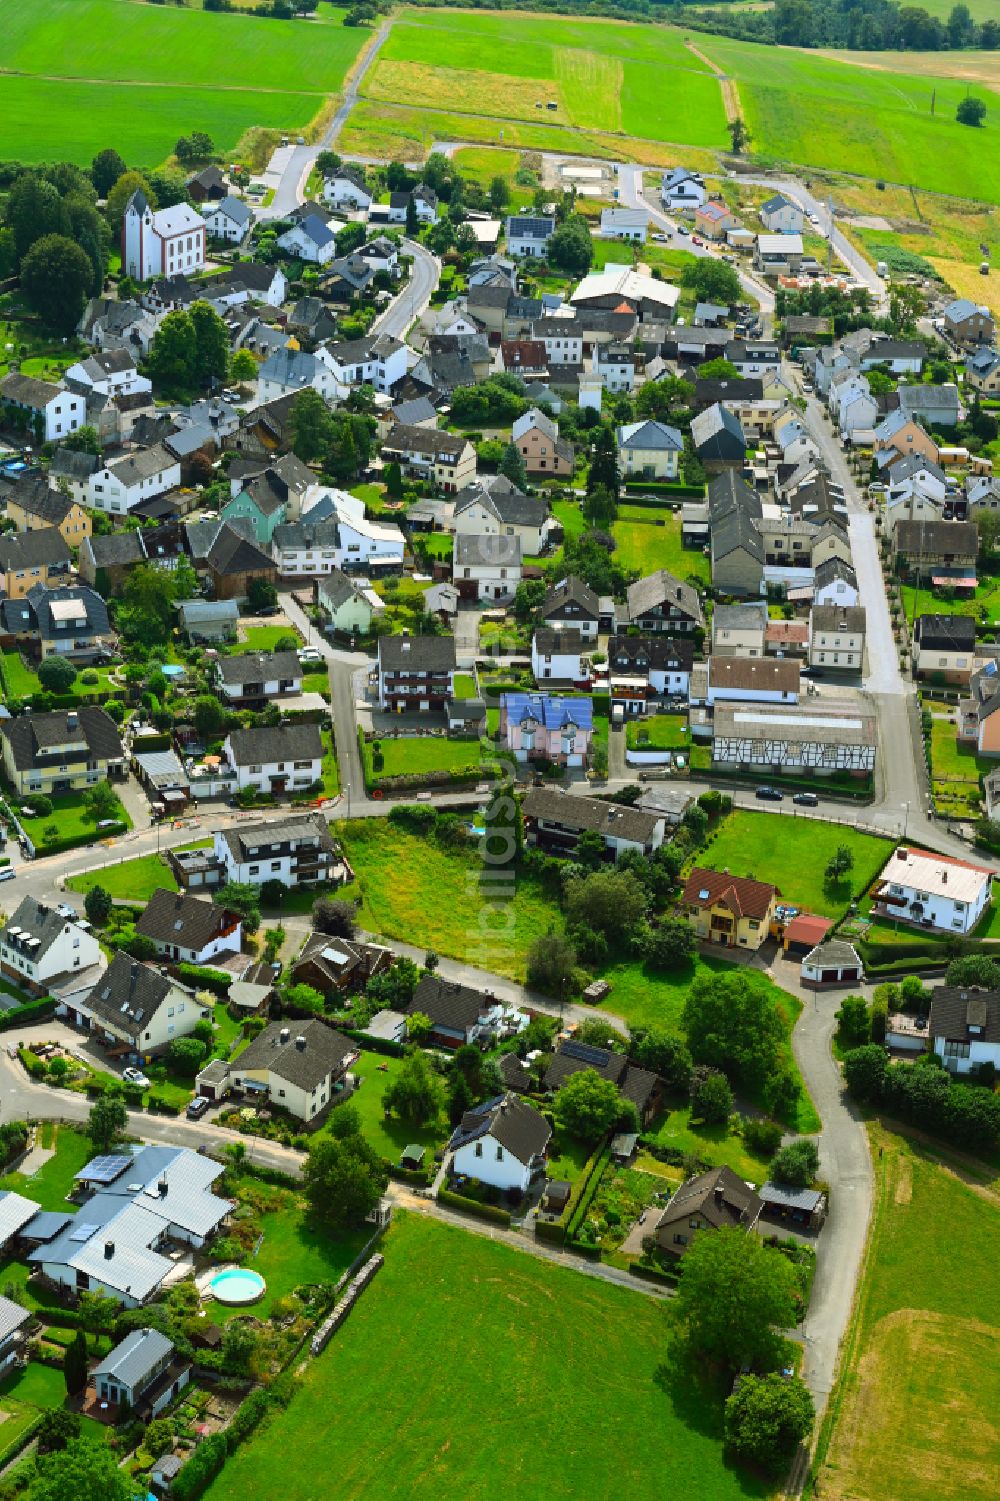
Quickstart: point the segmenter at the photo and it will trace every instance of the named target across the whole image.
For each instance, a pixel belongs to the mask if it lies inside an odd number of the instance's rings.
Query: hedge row
[[[533,1226],[536,1239],[559,1245],[564,1244],[566,1236],[565,1224],[561,1220],[551,1221],[536,1219]]]
[[[437,1198],[439,1202],[506,1228],[510,1228],[511,1220],[510,1212],[498,1206],[482,1203],[443,1188],[438,1191]]]
[[[567,1241],[573,1240],[596,1193],[604,1173],[610,1161],[611,1155],[610,1144],[603,1148],[593,1167],[574,1208],[566,1228]]]
[[[601,1256],[601,1247],[597,1244],[590,1242],[585,1242],[574,1238],[566,1240],[566,1246],[572,1253],[593,1261],[599,1261]]]
[[[432,1180],[429,1171],[423,1168],[417,1169],[408,1169],[383,1159],[386,1168],[391,1179],[418,1187],[427,1187]]]
[[[38,858],[45,858],[93,844],[98,840],[119,835],[127,831],[129,826],[125,821],[115,820],[112,827],[97,830],[93,833],[46,842],[35,846]]]
[[[677,1276],[654,1266],[646,1266],[634,1262],[629,1264],[628,1269],[629,1273],[641,1279],[656,1283],[663,1283],[676,1288],[678,1280]]]
[[[406,1050],[405,1044],[395,1042],[390,1039],[370,1036],[366,1033],[339,1025],[337,1030],[349,1039],[356,1041],[368,1051],[392,1057],[403,1057]]]
[[[225,998],[233,981],[233,975],[227,972],[209,967],[185,963],[180,963],[173,967],[179,979],[189,981],[192,985],[201,986]]]
[[[625,481],[624,488],[627,493],[633,490],[647,490],[653,492],[655,497],[663,496],[665,503],[672,496],[679,498],[704,498],[706,491],[705,483],[699,485],[665,481],[636,481]],[[631,497],[628,503],[633,504]]]
[[[10,1030],[39,1021],[48,1019],[54,1014],[55,1002],[51,997],[43,997],[36,1000],[27,1002],[13,1009],[0,1014],[0,1031]]]
[[[0,1452],[0,1472],[21,1452],[27,1447],[38,1431],[44,1419],[44,1414],[39,1413],[37,1417],[32,1421],[28,1428],[24,1430],[4,1448]]]

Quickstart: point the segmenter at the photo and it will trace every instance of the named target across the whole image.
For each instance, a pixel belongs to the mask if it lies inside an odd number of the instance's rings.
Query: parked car
[[[654,233],[651,237],[654,242],[661,243],[668,243],[670,236],[666,233]]]
[[[796,805],[813,807],[818,806],[819,800],[817,794],[809,792],[802,792],[794,795],[792,800]]]
[[[782,801],[784,796],[781,790],[769,785],[763,785],[756,788],[755,796],[758,800],[777,801]]]
[[[211,1102],[207,1097],[201,1096],[196,1096],[188,1105],[186,1111],[187,1117],[191,1119],[197,1119],[204,1115],[208,1109]]]
[[[16,871],[12,867],[8,867],[0,869],[0,881],[6,881],[14,879],[16,875]]]
[[[135,1067],[126,1067],[121,1074],[124,1082],[145,1089],[150,1087],[150,1080],[141,1070]]]
[[[316,648],[310,647],[302,648],[297,653],[300,663],[311,664],[319,664],[323,662],[323,656]]]

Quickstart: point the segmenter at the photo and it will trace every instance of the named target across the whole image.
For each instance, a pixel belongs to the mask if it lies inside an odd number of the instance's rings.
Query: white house
[[[921,339],[906,340],[890,338],[884,335],[875,335],[867,350],[860,355],[860,369],[865,372],[877,366],[885,366],[892,374],[899,375],[906,374],[919,375],[926,359],[926,346]]]
[[[330,366],[311,354],[301,350],[284,347],[271,354],[259,368],[257,379],[258,404],[265,404],[284,396],[295,394],[309,386],[329,401],[336,399],[339,394],[337,379]]]
[[[815,573],[815,584],[813,602],[817,605],[829,605],[852,606],[857,605],[860,597],[856,575],[852,566],[838,557],[830,557],[816,566]]]
[[[779,193],[765,201],[759,209],[759,216],[762,224],[767,231],[774,235],[801,234],[804,226],[804,215],[802,209],[790,200]]]
[[[291,721],[275,726],[232,730],[223,742],[223,753],[237,780],[238,789],[252,787],[259,791],[281,796],[306,790],[322,780],[323,745],[317,724]]]
[[[846,986],[859,984],[864,978],[862,962],[853,945],[844,940],[834,938],[824,940],[813,948],[802,958],[800,966],[800,978],[802,984],[814,989],[830,986]]]
[[[303,670],[296,650],[240,653],[219,657],[214,661],[215,685],[220,697],[230,706],[236,708],[301,693]]]
[[[154,943],[160,956],[172,961],[202,965],[210,964],[221,955],[240,952],[242,939],[242,923],[239,915],[214,902],[184,893],[157,887],[136,922],[136,932]]]
[[[705,701],[709,706],[727,702],[793,704],[798,701],[800,686],[800,667],[798,661],[768,657],[759,658],[719,657],[711,656],[708,663],[708,675]]]
[[[541,552],[544,529],[548,518],[548,503],[540,497],[526,495],[503,476],[481,476],[474,484],[463,489],[456,499],[451,528],[455,534],[480,535],[490,534],[519,540],[523,556],[535,556]]]
[[[465,1113],[449,1141],[452,1175],[473,1178],[503,1191],[523,1194],[545,1170],[545,1155],[552,1132],[550,1124],[539,1111],[513,1093],[506,1093],[501,1097],[486,1101]]]
[[[103,353],[99,352],[69,367],[65,373],[66,382],[87,395],[108,397],[121,395],[144,394],[152,391],[151,381],[138,375],[134,354],[120,348]]]
[[[332,880],[337,868],[335,844],[322,813],[313,813],[237,827],[213,834],[213,857],[221,863],[225,880],[258,886],[268,879],[276,879],[291,887]]]
[[[29,413],[32,419],[40,422],[44,442],[56,442],[75,431],[86,423],[86,400],[84,396],[47,382],[13,372],[0,379],[0,406],[8,406]]]
[[[374,196],[367,187],[361,172],[348,167],[341,167],[325,180],[323,188],[323,196],[325,201],[334,208],[355,212],[369,209]]]
[[[546,316],[532,323],[531,338],[544,344],[546,352],[546,359],[549,366],[561,364],[583,365],[584,332],[581,320],[575,317],[555,316]],[[515,442],[517,436],[515,423]]]
[[[190,275],[206,268],[206,225],[201,215],[185,202],[153,212],[142,190],[136,190],[127,204],[122,225],[121,255],[123,272],[140,282],[160,276]]]
[[[74,1215],[56,1237],[29,1253],[28,1262],[52,1282],[76,1293],[87,1291],[108,1296],[127,1308],[140,1306],[155,1296],[168,1278],[177,1279],[177,1259],[169,1254],[177,1242],[199,1249],[223,1226],[234,1206],[211,1192],[211,1185],[222,1175],[223,1165],[188,1148],[124,1145],[119,1153],[102,1155],[76,1174],[77,1184],[98,1190],[87,1199],[85,1213]]]
[[[32,1317],[31,1311],[5,1296],[0,1296],[0,1374],[6,1374],[18,1359],[23,1357],[24,1334],[23,1327]]]
[[[636,367],[636,356],[634,348],[630,345],[609,343],[600,345],[595,350],[593,357],[593,372],[600,376],[604,390],[612,393],[631,392],[635,387]]]
[[[932,996],[929,1023],[929,1036],[933,1050],[942,1060],[946,1069],[957,1074],[967,1074],[984,1064],[991,1064],[1000,1071],[1000,993],[987,990],[945,986],[934,989]]]
[[[123,952],[118,952],[105,973],[89,991],[72,995],[57,1005],[56,1015],[66,1015],[73,1024],[93,1033],[111,1047],[121,1047],[144,1059],[164,1051],[172,1041],[192,1032],[199,1021],[211,1015],[211,1006],[203,1006],[191,991],[174,983],[158,970],[132,959]]]
[[[555,219],[547,216],[520,216],[516,215],[507,217],[505,228],[507,255],[516,259],[545,257],[549,241],[555,229]]]
[[[350,389],[366,384],[383,393],[388,393],[407,373],[407,346],[389,335],[381,334],[325,345],[317,351],[317,359],[328,366],[346,395]]]
[[[522,553],[520,537],[487,533],[460,533],[454,537],[453,581],[462,598],[475,598],[483,601],[507,599],[513,597],[522,575]]]
[[[852,441],[872,441],[875,427],[878,420],[878,405],[876,399],[871,393],[867,377],[854,372],[845,372],[843,379],[835,377],[831,386],[829,403],[831,412],[836,419],[841,436]]]
[[[101,468],[91,476],[89,505],[113,514],[127,514],[140,502],[149,500],[181,485],[181,462],[162,445],[158,444],[151,448],[138,450]]]
[[[99,1400],[112,1406],[126,1405],[131,1412],[155,1418],[189,1382],[191,1368],[190,1363],[178,1363],[173,1371],[175,1348],[172,1341],[157,1329],[139,1328],[129,1333],[97,1366],[91,1377]]]
[[[220,201],[211,204],[205,216],[206,227],[210,236],[235,244],[240,244],[245,240],[253,224],[253,209],[241,199],[229,195]]]
[[[39,993],[46,992],[55,980],[82,972],[104,963],[98,938],[68,915],[69,909],[57,910],[39,902],[33,897],[25,896],[12,916],[0,930],[0,972],[22,988]]]
[[[644,811],[636,807],[608,804],[596,798],[574,795],[556,788],[531,786],[526,794],[523,805],[525,839],[529,844],[542,846],[563,854],[574,851],[581,834],[591,831],[599,833],[606,848],[617,860],[623,851],[636,851],[648,855],[661,846],[665,835],[666,819],[664,813]]]
[[[247,1096],[276,1106],[302,1121],[310,1121],[329,1107],[336,1093],[344,1090],[345,1075],[359,1056],[359,1046],[319,1019],[311,1019],[305,1022],[275,1022],[261,1031],[228,1067],[228,1082],[232,1088]]]
[[[332,230],[318,215],[309,214],[278,238],[277,245],[288,254],[312,265],[324,265],[336,255],[336,238]]]
[[[397,524],[366,517],[363,501],[342,491],[333,490],[325,492],[305,513],[300,521],[276,525],[272,537],[272,548],[279,571],[286,575],[304,574],[317,575],[330,574],[336,569],[380,568],[384,570],[402,566],[406,540]]]
[[[810,613],[808,649],[808,660],[811,667],[831,667],[836,670],[858,672],[862,670],[864,658],[866,629],[866,612],[863,606],[814,605]]]
[[[993,872],[987,867],[901,845],[889,859],[875,886],[875,909],[880,916],[895,918],[922,927],[950,933],[967,934],[973,930],[990,902],[992,894]]]
[[[581,655],[584,647],[579,630],[558,630],[539,627],[532,637],[531,656],[532,671],[537,682],[552,680],[559,682],[576,682],[582,679]]]
[[[600,224],[601,237],[645,244],[650,216],[644,208],[610,207],[602,210]]]
[[[706,201],[707,191],[701,175],[681,167],[677,167],[664,172],[661,181],[660,197],[663,206],[675,211],[693,210]]]

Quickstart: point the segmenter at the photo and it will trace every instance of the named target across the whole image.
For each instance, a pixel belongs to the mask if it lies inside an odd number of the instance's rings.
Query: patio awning
[[[966,574],[954,575],[944,573],[933,576],[931,581],[934,586],[945,586],[959,588],[975,589],[977,585],[977,580],[975,575],[970,576]]]

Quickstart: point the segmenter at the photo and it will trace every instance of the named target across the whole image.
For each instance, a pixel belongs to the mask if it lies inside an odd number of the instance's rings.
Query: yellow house
[[[16,533],[33,532],[50,528],[56,529],[71,549],[77,549],[84,539],[92,535],[92,521],[86,510],[72,497],[53,490],[42,491],[25,488],[23,492],[17,487],[12,490],[7,499],[7,517],[14,522]]]
[[[103,709],[93,706],[81,706],[79,710],[24,715],[0,721],[0,757],[4,774],[18,795],[33,793],[57,794],[86,789],[110,778],[113,769],[119,771],[124,761],[124,752],[117,727]]]
[[[735,877],[706,868],[694,867],[689,875],[681,897],[681,910],[687,917],[701,942],[727,947],[757,950],[767,938],[775,913],[779,891],[775,886],[749,878]]]
[[[49,526],[36,531],[8,534],[0,538],[0,581],[8,599],[21,599],[37,584],[52,584],[54,588],[60,579],[65,579],[72,562],[71,552],[57,528]]]

